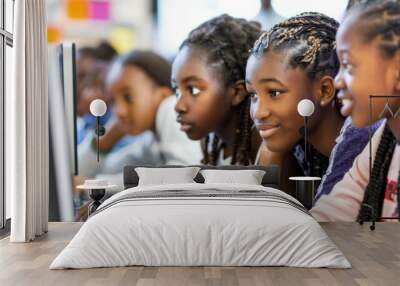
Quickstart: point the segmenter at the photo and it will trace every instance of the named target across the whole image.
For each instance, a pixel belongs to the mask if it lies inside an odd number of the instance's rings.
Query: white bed
[[[158,266],[275,266],[350,268],[350,263],[313,218],[295,199],[276,189],[256,185],[187,183],[183,184],[148,186],[140,186],[128,189],[112,197],[103,203],[95,214],[86,222],[68,245],[51,264],[50,269],[107,267],[135,265]]]

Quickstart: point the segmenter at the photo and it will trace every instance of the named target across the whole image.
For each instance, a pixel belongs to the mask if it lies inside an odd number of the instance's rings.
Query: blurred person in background
[[[279,23],[286,19],[285,18],[277,13],[273,8],[272,3],[271,5],[271,0],[260,0],[260,9],[257,15],[252,20],[260,23],[261,25],[261,29],[264,31],[271,29],[274,25]]]
[[[160,56],[150,51],[141,51],[137,50],[122,56],[118,57],[112,65],[107,75],[106,86],[107,91],[111,96],[114,102],[113,110],[116,120],[108,125],[106,134],[100,138],[101,162],[106,157],[105,162],[98,164],[96,158],[97,140],[93,132],[86,138],[79,150],[79,157],[82,163],[79,167],[81,176],[75,178],[75,185],[82,184],[86,178],[97,178],[106,179],[109,183],[118,185],[118,187],[107,191],[106,198],[123,189],[123,177],[122,170],[125,165],[176,165],[199,164],[202,157],[200,142],[188,139],[177,123],[174,108],[176,101],[170,85],[171,67],[170,63]],[[136,136],[144,133],[153,135],[153,140],[145,141],[128,145],[120,149],[117,153],[110,155],[109,153],[121,138],[126,135]],[[78,212],[76,220],[84,220],[87,215],[87,205],[84,205]]]
[[[118,55],[114,48],[107,42],[102,41],[98,46],[93,48],[89,47],[83,47],[78,51],[77,66],[77,79],[78,84],[77,93],[77,132],[79,171],[80,175],[86,177],[93,177],[100,173],[113,174],[122,172],[124,164],[125,152],[124,148],[132,144],[135,144],[137,151],[135,155],[142,158],[143,149],[152,144],[154,137],[149,132],[132,136],[119,132],[118,142],[113,142],[113,146],[107,146],[99,150],[103,152],[102,159],[98,164],[94,153],[88,156],[87,146],[91,144],[96,126],[96,119],[90,112],[90,105],[93,100],[100,99],[104,101],[107,105],[107,112],[100,119],[100,124],[106,127],[106,135],[108,139],[115,131],[111,126],[114,126],[117,120],[112,111],[112,98],[106,90],[106,77],[110,65],[113,59]],[[145,162],[154,160],[146,159]],[[117,183],[122,184],[121,179]]]
[[[116,120],[106,127],[106,134],[100,138],[101,161],[106,157],[105,162],[98,164],[96,157],[97,140],[93,131],[85,139],[78,153],[81,163],[79,167],[81,176],[88,178],[96,176],[107,180],[111,183],[122,187],[123,183],[122,170],[125,165],[142,164],[158,165],[163,164],[169,165],[174,164],[184,165],[191,164],[199,164],[202,157],[200,141],[190,141],[180,129],[179,125],[176,121],[176,114],[174,110],[176,99],[172,91],[170,84],[171,65],[168,61],[153,52],[137,50],[122,56],[118,57],[111,67],[107,76],[106,85],[107,91],[114,101],[113,112]],[[130,144],[122,148],[114,155],[108,154],[124,135],[136,136],[145,133],[152,135],[152,140],[144,140]],[[85,179],[81,177],[79,183]]]
[[[103,41],[97,47],[83,47],[78,49],[76,66],[77,78],[77,87],[76,110],[78,116],[77,121],[77,143],[80,144],[86,136],[87,131],[93,129],[96,124],[96,119],[90,113],[89,107],[91,102],[95,99],[101,99],[105,101],[108,106],[111,102],[111,98],[106,96],[105,87],[105,76],[109,65],[112,60],[117,54],[116,50],[107,42]],[[107,123],[111,116],[111,112],[109,109],[106,114],[101,119],[101,124],[103,125]]]

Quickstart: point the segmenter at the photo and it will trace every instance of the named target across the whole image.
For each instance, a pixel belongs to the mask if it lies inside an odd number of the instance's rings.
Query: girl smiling
[[[322,183],[318,193],[329,193],[334,184],[343,177],[344,173],[350,168],[354,157],[358,155],[368,142],[368,129],[359,130],[352,128],[350,119],[346,121],[339,111],[340,105],[334,85],[334,78],[339,68],[339,63],[335,49],[336,45],[335,37],[339,22],[322,14],[309,12],[298,15],[276,25],[269,31],[263,34],[255,44],[247,63],[246,76],[247,88],[251,94],[251,114],[263,140],[265,149],[261,152],[260,164],[278,163],[282,170],[282,184],[284,190],[294,189],[292,185],[288,183],[288,177],[292,175],[303,175],[323,177]],[[303,99],[310,99],[315,104],[315,113],[310,117],[308,129],[309,133],[308,139],[311,144],[311,156],[305,162],[301,128],[305,125],[303,119],[297,112],[297,105]],[[303,170],[293,169],[293,155]],[[335,155],[343,150],[340,158]],[[328,176],[324,175],[328,169]]]
[[[337,49],[341,65],[335,83],[344,104],[341,111],[344,116],[350,115],[355,126],[363,127],[377,121],[383,116],[385,122],[374,135],[370,146],[366,147],[360,155],[356,158],[352,167],[342,180],[334,188],[331,194],[322,197],[311,211],[314,217],[321,221],[352,221],[359,220],[366,221],[380,217],[395,217],[399,215],[400,169],[400,117],[397,112],[400,108],[400,99],[395,96],[400,96],[400,1],[364,1],[354,6],[345,17],[337,34]],[[384,97],[374,99],[370,107],[370,95],[380,95]]]

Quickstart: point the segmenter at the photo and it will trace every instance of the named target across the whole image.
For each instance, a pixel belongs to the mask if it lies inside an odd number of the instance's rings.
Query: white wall
[[[303,0],[299,1],[287,0],[272,0],[272,4],[276,11],[280,14],[285,17],[291,17],[303,12],[310,12],[310,11],[323,13],[339,21],[340,20],[349,0]]]
[[[177,51],[179,46],[187,36],[189,32],[203,22],[213,17],[226,13],[236,17],[251,19],[257,15],[260,7],[260,0],[248,0],[244,1],[236,0],[158,0],[159,10],[159,14],[157,26],[157,32],[155,36],[155,43],[154,48],[162,54],[168,57],[172,57]]]
[[[159,52],[168,57],[172,57],[177,51],[179,46],[190,31],[203,22],[222,13],[227,13],[233,16],[251,19],[257,15],[260,7],[260,0],[162,0],[158,0],[159,8],[159,14],[154,47]],[[336,0],[332,1],[326,0],[303,0],[299,1],[287,0],[272,0],[272,5],[277,13],[287,18],[298,14],[302,12],[312,11],[324,13],[338,20],[339,20],[347,4],[348,0]]]

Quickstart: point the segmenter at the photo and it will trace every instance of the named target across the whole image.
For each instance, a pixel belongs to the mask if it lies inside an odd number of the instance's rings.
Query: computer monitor
[[[76,120],[76,81],[75,52],[75,44],[63,44],[53,47],[49,47],[49,56],[48,60],[49,70],[49,139],[50,151],[49,149],[50,169],[49,194],[49,221],[74,221],[73,190],[73,184],[72,177],[78,173]]]
[[[77,127],[76,120],[77,116],[76,111],[77,86],[76,75],[76,47],[75,43],[63,43],[58,46],[59,57],[61,70],[61,80],[63,92],[64,105],[68,131],[70,154],[70,159],[72,163],[72,170],[74,175],[78,174],[77,144]]]

